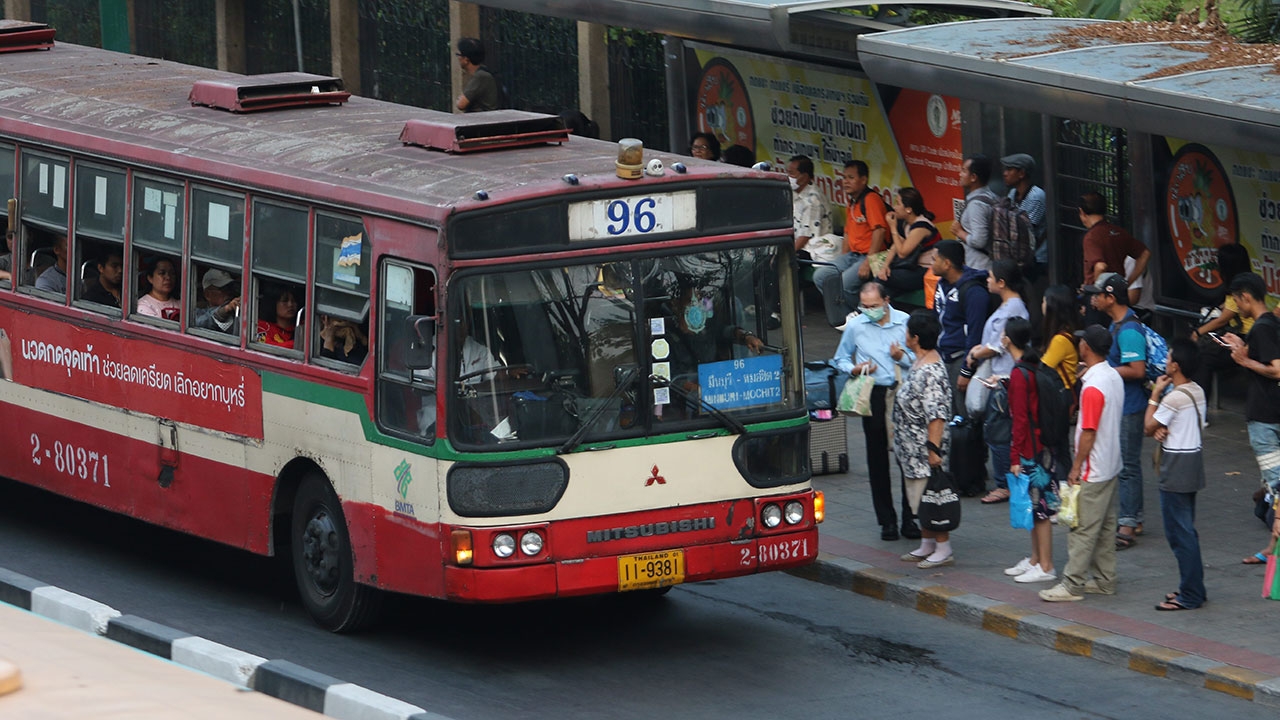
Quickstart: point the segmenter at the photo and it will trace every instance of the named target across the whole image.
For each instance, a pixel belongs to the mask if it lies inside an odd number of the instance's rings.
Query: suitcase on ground
[[[835,410],[838,393],[848,378],[847,374],[839,372],[824,362],[807,362],[805,371],[806,385],[806,405],[810,412],[810,454],[811,468],[814,475],[821,475],[848,472],[849,465],[846,418]]]
[[[981,421],[970,418],[964,418],[950,423],[950,446],[949,467],[956,489],[962,496],[971,497],[985,494],[988,476],[987,467],[988,450],[983,435]]]

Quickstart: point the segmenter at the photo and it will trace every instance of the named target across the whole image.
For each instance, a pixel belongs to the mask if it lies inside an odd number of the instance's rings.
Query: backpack
[[[1032,223],[1027,213],[1023,210],[1008,197],[1003,197],[993,204],[990,225],[990,257],[994,260],[1008,259],[1016,262],[1020,269],[1025,271],[1035,266],[1035,239]]]
[[[983,416],[983,436],[987,442],[996,445],[1009,445],[1011,441],[1012,425],[1008,395],[1008,379],[1001,379],[997,385],[989,390]]]
[[[1029,383],[1034,381],[1037,389],[1038,408],[1031,418],[1032,428],[1038,428],[1042,445],[1053,450],[1059,450],[1067,447],[1070,430],[1072,407],[1075,403],[1074,390],[1064,385],[1058,372],[1042,363],[1038,363],[1033,368],[1021,362],[1015,366]]]
[[[1131,320],[1124,324],[1136,324],[1144,336],[1145,344],[1146,361],[1144,378],[1146,382],[1153,382],[1166,373],[1168,353],[1168,343],[1161,335],[1139,320]],[[1111,331],[1113,342],[1117,342],[1119,333],[1123,326],[1118,327],[1113,323]]]

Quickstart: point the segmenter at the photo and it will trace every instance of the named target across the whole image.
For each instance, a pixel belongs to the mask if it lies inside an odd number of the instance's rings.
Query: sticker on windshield
[[[656,336],[660,336],[665,334],[665,318],[650,318],[650,327],[651,335]]]
[[[667,340],[659,338],[654,340],[651,344],[651,353],[653,358],[657,360],[664,360],[669,356],[670,350],[669,344]]]
[[[653,376],[659,378],[670,381],[671,377],[671,366],[670,362],[657,362],[652,365],[653,371]]]
[[[670,403],[670,392],[669,388],[663,387],[653,388],[654,405],[665,405]]]
[[[767,355],[698,365],[698,374],[702,400],[719,409],[729,409],[759,406],[782,402],[782,359],[780,355]]]

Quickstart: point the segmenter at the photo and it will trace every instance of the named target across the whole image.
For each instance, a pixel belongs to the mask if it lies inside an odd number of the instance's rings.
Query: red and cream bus
[[[0,408],[0,475],[143,520],[258,553],[289,552],[304,605],[320,624],[335,631],[356,628],[374,615],[380,589],[464,602],[502,602],[633,590],[661,592],[674,584],[788,568],[815,558],[823,499],[810,486],[788,185],[779,174],[639,154],[642,149],[567,136],[558,118],[511,111],[454,116],[350,96],[336,79],[297,74],[248,77],[62,44],[8,53],[0,67],[0,189],[8,191],[7,221],[14,234],[9,278],[0,284]]]

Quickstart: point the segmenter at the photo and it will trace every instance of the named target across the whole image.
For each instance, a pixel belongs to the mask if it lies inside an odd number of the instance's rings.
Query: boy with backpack
[[[1109,329],[1113,340],[1107,360],[1123,379],[1124,397],[1120,430],[1120,447],[1123,467],[1119,477],[1120,504],[1115,542],[1117,550],[1127,549],[1134,544],[1143,527],[1143,479],[1141,463],[1144,418],[1147,398],[1143,385],[1148,381],[1148,360],[1157,376],[1164,371],[1163,357],[1158,364],[1148,357],[1148,331],[1129,307],[1128,284],[1119,273],[1107,272],[1098,276],[1093,284],[1083,288],[1089,295],[1092,308],[1112,320]]]

